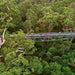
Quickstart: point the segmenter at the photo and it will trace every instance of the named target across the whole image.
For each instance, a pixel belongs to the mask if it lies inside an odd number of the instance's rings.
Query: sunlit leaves
[[[31,60],[30,63],[31,68],[33,68],[36,74],[41,74],[42,70],[43,72],[43,67],[41,61],[42,60],[37,57],[33,57],[31,58],[32,62]],[[33,60],[32,61],[32,59],[33,59]],[[38,65],[38,63],[39,63],[39,64]]]
[[[50,63],[50,65],[51,75],[56,75],[56,73],[59,75],[64,75],[62,71],[61,73],[61,67],[63,67],[59,64],[55,62],[54,63]]]

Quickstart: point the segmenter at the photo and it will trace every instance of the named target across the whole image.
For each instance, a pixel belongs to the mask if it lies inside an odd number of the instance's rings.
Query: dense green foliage
[[[0,49],[0,75],[75,75],[75,41],[74,39],[72,43],[70,40],[68,40],[62,41],[64,40],[45,42],[36,42],[33,40],[31,40],[25,39],[25,34],[33,33],[50,32],[70,32],[74,31],[75,23],[75,0],[0,0],[0,38],[2,34],[5,27],[7,27],[8,28],[5,34],[5,43]],[[66,28],[71,28],[71,30],[70,31],[65,29]],[[71,44],[71,47],[69,51],[68,50],[68,49]],[[15,36],[10,36],[12,34]],[[21,48],[21,50],[17,50],[20,48]]]

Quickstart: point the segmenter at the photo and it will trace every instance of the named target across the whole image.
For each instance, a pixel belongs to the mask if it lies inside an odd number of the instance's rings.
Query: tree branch
[[[9,6],[7,4],[7,9],[10,10]]]
[[[5,42],[5,40],[4,36],[7,29],[8,28],[5,28],[3,34],[2,33],[3,42],[0,37],[0,49],[1,47]]]
[[[7,29],[8,28],[5,28],[2,36],[3,40],[2,45],[5,43],[5,39],[4,36]]]

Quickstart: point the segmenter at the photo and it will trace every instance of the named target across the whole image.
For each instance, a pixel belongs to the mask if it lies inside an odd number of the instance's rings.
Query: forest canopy
[[[73,38],[65,40],[52,41],[44,42],[37,42],[34,40],[29,39],[25,39],[25,35],[28,34],[33,33],[37,33],[56,32],[75,32],[75,0],[0,0],[0,75],[75,75],[75,39]]]

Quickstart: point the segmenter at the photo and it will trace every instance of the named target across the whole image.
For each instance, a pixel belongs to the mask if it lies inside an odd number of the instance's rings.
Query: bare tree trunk
[[[3,34],[2,34],[2,38],[0,37],[0,48],[1,48],[1,46],[5,43],[5,38],[4,38],[5,32],[6,32],[7,28],[5,28]],[[1,40],[2,39],[2,40]]]
[[[9,6],[7,4],[7,9],[10,10]]]

